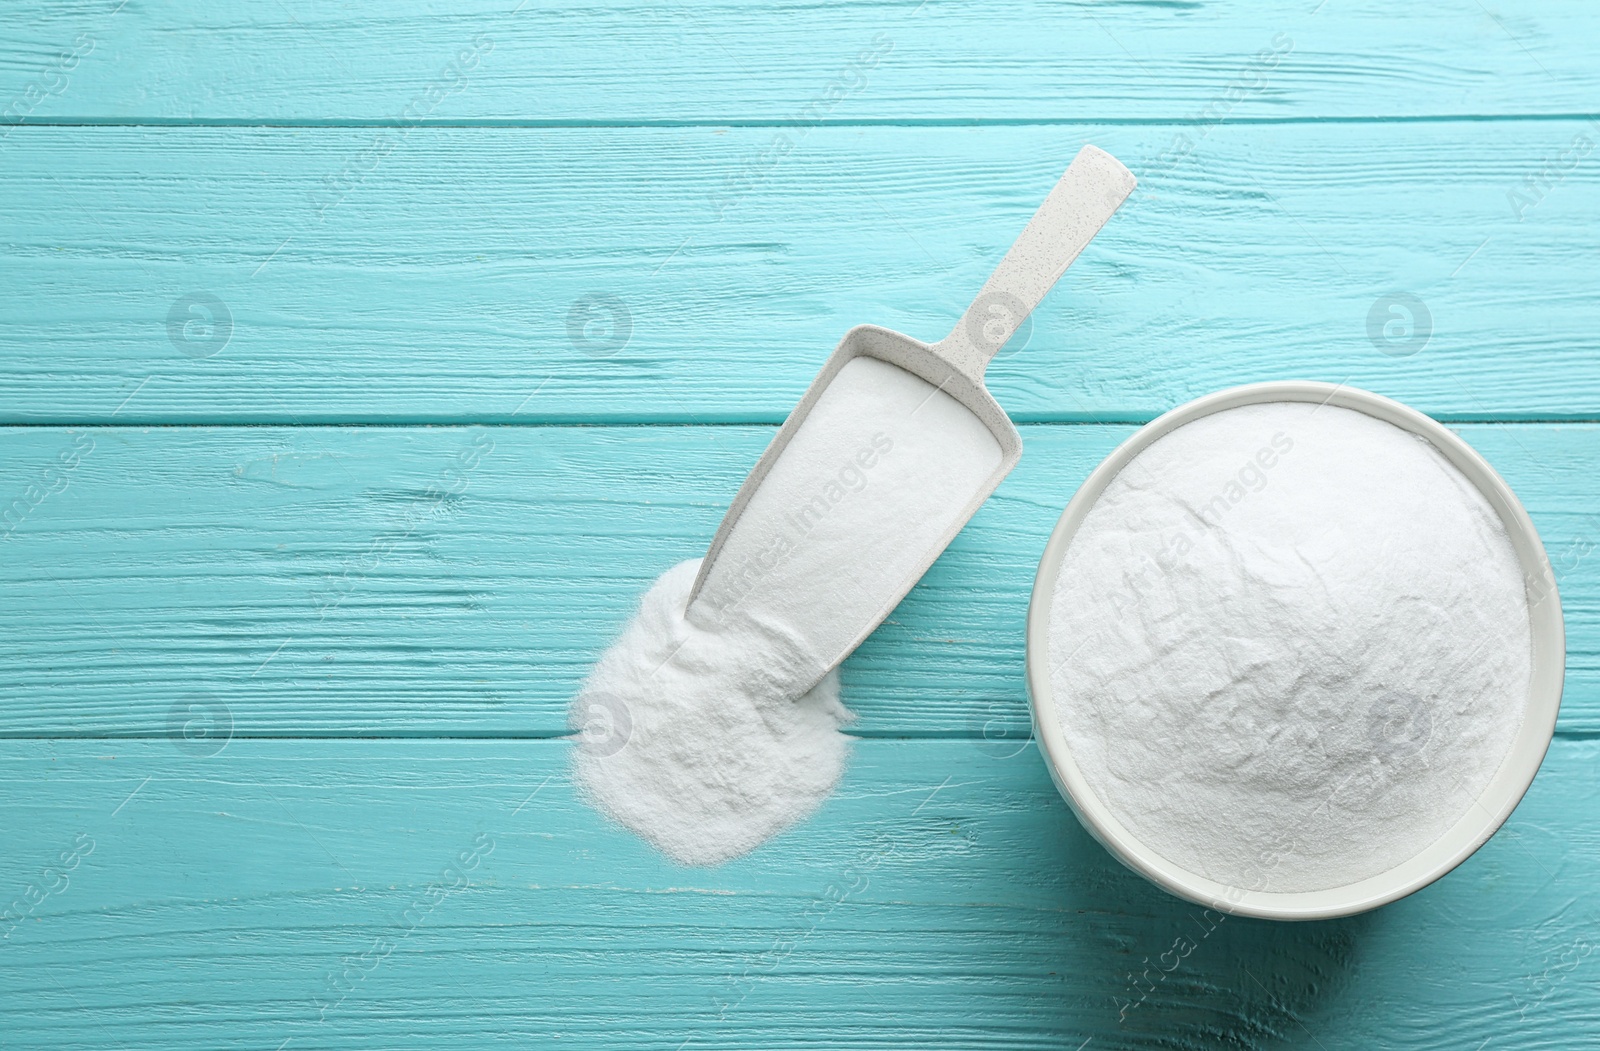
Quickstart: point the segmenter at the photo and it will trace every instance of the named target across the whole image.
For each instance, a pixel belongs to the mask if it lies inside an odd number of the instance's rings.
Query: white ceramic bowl
[[[1035,734],[1057,786],[1086,828],[1122,863],[1178,897],[1229,913],[1281,920],[1323,919],[1362,912],[1401,898],[1440,878],[1476,851],[1496,831],[1522,798],[1544,757],[1554,730],[1564,677],[1565,645],[1561,608],[1549,562],[1535,528],[1515,495],[1493,469],[1457,435],[1424,415],[1390,399],[1347,387],[1315,382],[1292,381],[1255,384],[1217,392],[1180,406],[1141,428],[1110,455],[1087,479],[1066,507],[1044,551],[1032,593],[1027,624],[1027,676]],[[1533,656],[1525,718],[1499,769],[1473,807],[1438,840],[1387,872],[1338,888],[1308,892],[1247,891],[1226,886],[1173,864],[1136,839],[1088,786],[1067,743],[1052,693],[1048,654],[1048,619],[1059,568],[1080,524],[1112,478],[1138,454],[1163,435],[1205,415],[1250,404],[1288,401],[1324,403],[1365,413],[1424,437],[1475,485],[1500,516],[1520,562],[1529,591]]]

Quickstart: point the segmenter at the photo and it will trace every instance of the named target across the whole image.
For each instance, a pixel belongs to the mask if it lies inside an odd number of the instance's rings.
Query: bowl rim
[[[1091,472],[1066,506],[1043,551],[1030,600],[1026,630],[1026,676],[1035,736],[1054,782],[1085,828],[1123,864],[1179,898],[1232,914],[1279,920],[1327,919],[1368,911],[1417,891],[1460,865],[1494,834],[1520,801],[1538,771],[1553,736],[1564,681],[1565,641],[1561,604],[1548,558],[1534,525],[1510,487],[1463,438],[1431,418],[1389,398],[1342,384],[1308,381],[1272,381],[1227,388],[1184,403],[1138,429]],[[1284,401],[1307,402],[1357,410],[1425,438],[1478,489],[1500,517],[1518,557],[1528,595],[1532,649],[1528,699],[1522,723],[1496,773],[1475,802],[1437,841],[1392,869],[1351,884],[1319,891],[1274,892],[1231,887],[1189,871],[1154,853],[1117,820],[1088,785],[1074,759],[1058,716],[1050,682],[1048,620],[1059,569],[1076,531],[1107,485],[1133,458],[1163,436],[1204,416],[1248,405]]]

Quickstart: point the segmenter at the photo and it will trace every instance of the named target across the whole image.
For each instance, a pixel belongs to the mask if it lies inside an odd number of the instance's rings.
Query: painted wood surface
[[[342,1049],[395,1047],[1145,1049],[1575,1048],[1600,1044],[1600,838],[1593,823],[1600,783],[1600,379],[1592,233],[1598,221],[1593,4],[1472,2],[846,2],[406,0],[360,8],[314,0],[18,2],[0,34],[0,1046],[21,1048]],[[1061,804],[1027,735],[1021,639],[1028,588],[1048,531],[1077,484],[1139,422],[1214,388],[1277,377],[1347,381],[1449,420],[1515,487],[1545,538],[1561,589],[1570,654],[1559,732],[1532,791],[1498,836],[1434,887],[1362,918],[1298,926],[1209,917],[1119,868]],[[565,708],[574,687],[656,572],[702,550],[745,471],[846,327],[872,321],[930,339],[947,330],[1081,142],[1112,149],[1142,185],[990,374],[991,390],[1025,427],[1022,465],[843,673],[858,740],[844,785],[814,818],[749,857],[715,870],[676,869],[572,796]]]
[[[744,0],[561,2],[550,0],[393,0],[375,8],[305,0],[238,0],[202,11],[184,0],[89,0],[72,4],[22,0],[8,5],[8,44],[0,54],[0,86],[20,94],[37,82],[37,99],[6,114],[34,121],[226,121],[292,123],[372,121],[728,121],[877,120],[1292,119],[1591,113],[1600,79],[1589,49],[1600,15],[1581,0],[1520,5],[1426,0],[1398,6],[1378,0],[1086,3],[1017,0],[979,5],[937,0],[856,0],[773,6]],[[54,73],[75,50],[83,54],[70,68]]]
[[[0,493],[51,487],[47,472],[63,450],[83,455],[38,505],[12,505],[15,527],[0,543],[0,587],[13,600],[0,607],[0,685],[7,736],[146,736],[164,733],[172,705],[190,700],[226,711],[236,732],[249,736],[554,736],[567,732],[567,705],[591,664],[627,620],[647,584],[673,563],[699,555],[773,430],[765,427],[497,427],[477,428],[14,428],[0,435]],[[1045,541],[1075,488],[1133,426],[1036,425],[1024,427],[1024,460],[888,621],[843,667],[845,696],[862,735],[1027,735],[1023,635],[1028,598]],[[1600,733],[1600,510],[1578,502],[1600,474],[1600,424],[1460,426],[1520,495],[1548,548],[1565,610],[1569,657],[1561,728]]]
[[[602,826],[566,783],[566,741],[233,741],[214,756],[191,755],[167,741],[0,743],[0,789],[23,826],[0,859],[0,885],[52,887],[0,944],[0,982],[10,1047],[417,1048],[451,1044],[639,1049],[809,1047],[1052,1049],[1172,1047],[1475,1048],[1496,1032],[1513,1048],[1587,1047],[1600,1027],[1594,1008],[1595,887],[1600,835],[1572,812],[1593,813],[1600,781],[1600,742],[1558,739],[1541,777],[1502,833],[1447,879],[1372,915],[1309,925],[1226,919],[1168,897],[1110,860],[1062,806],[1032,746],[994,753],[973,741],[862,741],[842,787],[813,820],[750,857],[713,871],[674,869],[627,833]]]
[[[0,422],[106,422],[780,422],[846,328],[870,321],[933,340],[946,333],[1086,138],[1134,162],[1171,142],[1173,126],[822,129],[807,132],[779,162],[769,152],[782,129],[424,129],[400,133],[358,129],[16,128],[4,143],[0,323]],[[1217,127],[1177,165],[1144,172],[1140,188],[1033,319],[1029,339],[989,370],[996,398],[1021,421],[1143,420],[1216,388],[1267,378],[1347,381],[1452,420],[1597,418],[1600,396],[1590,238],[1574,234],[1600,222],[1600,168],[1569,153],[1574,137],[1599,134],[1583,121]],[[1507,199],[1559,156],[1575,164],[1523,205]],[[1417,296],[1422,312],[1391,297]]]

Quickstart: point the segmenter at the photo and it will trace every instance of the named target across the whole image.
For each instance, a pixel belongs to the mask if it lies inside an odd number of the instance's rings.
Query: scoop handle
[[[1092,145],[1085,145],[1028,223],[957,325],[933,350],[980,386],[987,365],[1137,185],[1134,176],[1111,155]]]

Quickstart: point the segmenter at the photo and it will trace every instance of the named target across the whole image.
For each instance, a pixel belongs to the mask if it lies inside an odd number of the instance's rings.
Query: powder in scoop
[[[850,739],[839,729],[851,716],[841,704],[835,664],[880,620],[1001,460],[999,445],[980,421],[948,395],[912,374],[876,359],[856,358],[842,367],[744,509],[691,608],[685,607],[700,561],[684,563],[665,574],[645,596],[640,611],[597,665],[574,704],[573,723],[584,728],[576,758],[576,777],[585,795],[602,811],[683,864],[715,864],[744,853],[817,809],[842,775]]]
[[[796,640],[796,661],[811,663],[812,681],[844,657],[866,631],[885,616],[944,535],[1003,460],[999,445],[982,420],[953,397],[909,372],[876,358],[856,357],[841,368],[755,492],[718,553],[689,617],[713,631],[721,620],[745,618],[760,621],[772,633]]]
[[[1531,671],[1530,615],[1519,563],[1499,517],[1473,485],[1426,440],[1356,410],[1287,402],[1246,406],[1201,417],[1151,443],[1112,480],[1081,523],[1061,564],[1049,616],[1051,681],[1063,730],[1087,783],[1113,814],[1146,847],[1187,870],[1242,890],[1309,891],[1335,888],[1387,871],[1432,843],[1469,811],[1504,759],[1523,717]]]

